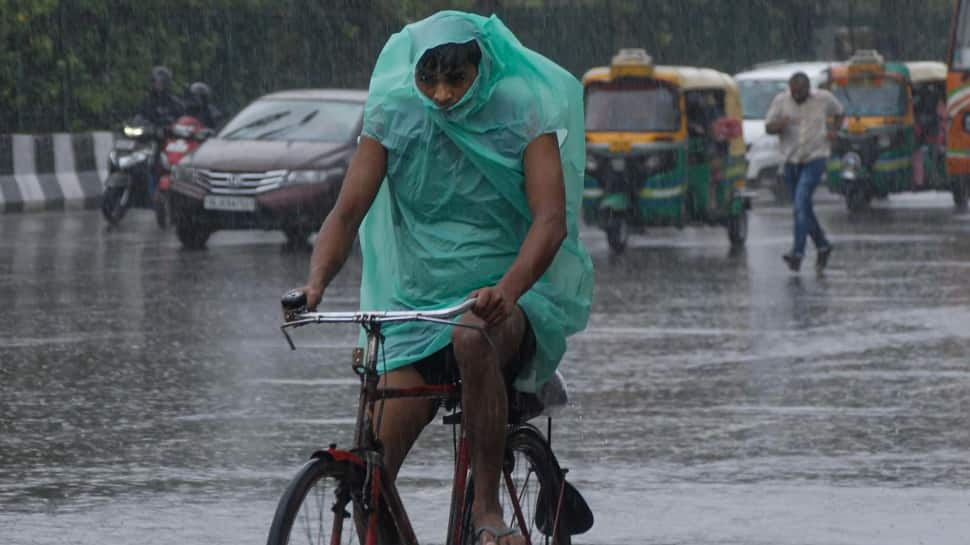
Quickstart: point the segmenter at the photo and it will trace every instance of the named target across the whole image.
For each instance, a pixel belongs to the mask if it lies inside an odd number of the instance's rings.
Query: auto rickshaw
[[[844,196],[849,210],[855,212],[865,209],[873,198],[905,191],[952,190],[956,199],[959,188],[951,185],[946,172],[945,126],[946,122],[945,101],[946,66],[938,62],[887,62],[874,50],[860,50],[846,64],[835,66],[831,69],[830,89],[843,105],[846,116],[834,142],[827,170],[828,183],[831,190]]]
[[[584,222],[604,228],[612,252],[620,253],[625,249],[630,231],[642,232],[648,227],[705,224],[726,226],[731,246],[742,246],[746,239],[751,196],[745,190],[746,161],[741,125],[741,105],[737,86],[729,75],[711,69],[690,67],[656,66],[643,49],[623,49],[614,57],[610,66],[590,69],[583,77],[585,96],[587,156],[584,198]]]
[[[968,190],[970,190],[970,0],[959,0],[955,2],[947,53],[948,70],[947,87],[947,114],[950,121],[947,131],[947,170],[951,181],[954,200],[958,209],[966,210],[968,206]]]

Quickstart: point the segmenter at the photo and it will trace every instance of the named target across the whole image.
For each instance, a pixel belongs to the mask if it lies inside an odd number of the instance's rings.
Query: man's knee
[[[452,343],[458,367],[466,377],[466,366],[472,372],[483,365],[494,361],[494,357],[490,357],[492,349],[484,331],[465,327],[454,327],[452,333]]]

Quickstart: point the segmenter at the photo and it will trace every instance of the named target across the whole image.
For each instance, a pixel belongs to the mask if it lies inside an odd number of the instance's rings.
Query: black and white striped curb
[[[113,144],[113,134],[109,132],[89,132],[85,133],[25,134],[0,135],[0,213],[46,210],[76,209],[97,207],[103,190],[103,181],[107,175],[107,159]]]

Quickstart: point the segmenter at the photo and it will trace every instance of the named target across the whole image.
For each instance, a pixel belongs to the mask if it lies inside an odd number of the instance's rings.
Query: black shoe
[[[789,253],[781,256],[788,266],[790,270],[794,272],[798,272],[800,268],[802,257],[794,254]]]
[[[826,268],[828,261],[830,255],[833,249],[831,244],[817,250],[816,269],[817,272],[822,272]]]

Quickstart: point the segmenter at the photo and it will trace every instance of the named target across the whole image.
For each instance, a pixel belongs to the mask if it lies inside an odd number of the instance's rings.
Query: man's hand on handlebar
[[[316,310],[322,298],[324,291],[325,290],[308,285],[301,288],[306,297],[306,307],[307,311],[312,312]]]
[[[468,297],[478,299],[472,309],[474,313],[485,321],[488,326],[493,326],[500,323],[511,315],[514,311],[517,300],[498,286],[490,286],[473,291]]]

